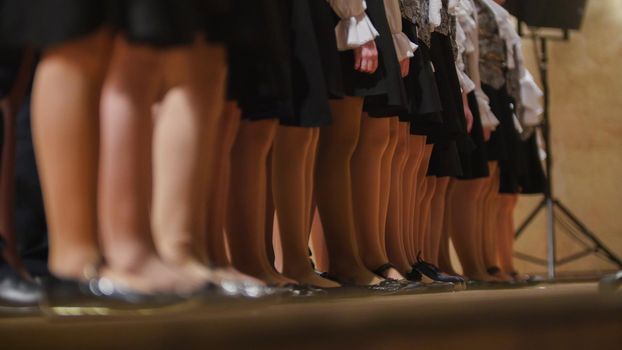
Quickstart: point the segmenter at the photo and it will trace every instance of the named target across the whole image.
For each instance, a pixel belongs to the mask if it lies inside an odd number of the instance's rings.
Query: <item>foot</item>
[[[139,261],[135,261],[133,265],[121,267],[107,266],[103,267],[99,272],[100,277],[110,279],[113,283],[117,283],[121,286],[135,292],[147,294],[169,293],[182,294],[186,294],[194,292],[202,288],[211,277],[207,268],[203,269],[199,267],[191,265],[179,266],[172,266],[165,263],[157,256],[153,255],[143,258]]]
[[[269,286],[281,287],[282,286],[298,284],[295,280],[286,277],[280,274],[275,270],[266,264],[266,266],[236,266],[237,270],[245,275],[250,276],[254,278],[259,280]]]
[[[329,271],[329,275],[334,276],[339,282],[347,285],[366,286],[371,286],[380,284],[386,280],[378,276],[372,272],[364,268],[360,267],[352,267],[354,268],[340,269],[332,269]]]
[[[310,270],[300,273],[292,273],[284,270],[284,276],[296,280],[299,284],[306,285],[326,289],[333,288],[337,288],[342,286],[338,283],[322,277],[317,274],[314,270],[308,269]]]
[[[393,280],[402,281],[406,280],[403,274],[401,274],[393,264],[389,263],[384,263],[386,264],[378,265],[371,271],[381,278]]]

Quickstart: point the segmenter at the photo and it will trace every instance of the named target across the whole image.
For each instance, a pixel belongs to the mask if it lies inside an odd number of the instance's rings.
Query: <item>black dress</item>
[[[130,42],[160,46],[169,46],[189,44],[193,41],[197,33],[203,33],[207,39],[221,41],[226,33],[224,15],[227,8],[227,1],[223,0],[52,0],[4,0],[1,4],[1,26],[2,40],[14,45],[28,45],[38,48],[45,48],[83,37],[104,26],[123,33]]]

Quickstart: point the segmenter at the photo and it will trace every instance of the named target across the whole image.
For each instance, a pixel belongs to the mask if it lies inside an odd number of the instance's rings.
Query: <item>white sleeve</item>
[[[414,56],[414,52],[418,47],[416,44],[412,43],[406,35],[402,31],[401,9],[400,9],[399,0],[384,0],[385,11],[390,28],[395,49],[398,57],[398,61],[402,61],[404,59],[409,58]]]
[[[520,90],[523,109],[522,122],[524,126],[536,126],[540,124],[542,120],[543,107],[541,103],[541,99],[544,94],[535,82],[533,77],[529,71],[525,69],[523,75],[520,80]]]
[[[373,25],[365,12],[366,4],[364,0],[327,0],[334,11],[341,19],[335,28],[338,50],[345,51],[359,47],[377,37],[379,34]]]
[[[479,109],[480,116],[482,125],[485,128],[489,128],[494,131],[500,123],[492,111],[490,105],[490,99],[480,88],[476,88],[475,93]]]

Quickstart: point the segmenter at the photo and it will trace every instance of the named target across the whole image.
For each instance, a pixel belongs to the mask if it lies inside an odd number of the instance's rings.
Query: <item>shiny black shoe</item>
[[[421,285],[428,289],[431,293],[452,292],[457,290],[454,284],[450,282],[445,282],[435,281],[426,277],[427,281],[424,282],[424,276],[420,272],[413,268],[411,271],[406,274],[406,278],[407,278],[409,282],[417,285]]]
[[[39,303],[43,295],[41,285],[35,281],[27,280],[21,277],[15,272],[7,268],[0,277],[0,314],[22,315],[39,313]]]
[[[452,283],[455,285],[464,285],[466,282],[464,278],[457,276],[452,276],[440,271],[436,266],[423,260],[419,255],[417,259],[418,261],[413,267],[413,269],[435,281]]]
[[[43,311],[60,316],[95,315],[109,315],[117,313],[165,308],[178,305],[188,297],[175,294],[145,294],[135,292],[117,285],[107,278],[92,278],[85,282],[71,279],[62,279],[51,276],[41,280],[44,293],[40,305]]]

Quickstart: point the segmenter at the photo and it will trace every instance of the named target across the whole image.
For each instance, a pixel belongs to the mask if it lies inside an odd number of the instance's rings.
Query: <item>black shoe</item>
[[[61,279],[52,276],[42,279],[42,283],[44,294],[40,304],[43,309],[53,314],[62,316],[87,315],[108,315],[118,311],[135,311],[164,308],[180,304],[188,297],[175,294],[149,294],[139,293],[120,287],[107,278],[93,278],[85,282],[71,279]]]
[[[433,280],[436,281],[456,284],[460,284],[464,285],[466,282],[464,278],[457,276],[452,276],[440,271],[436,266],[421,259],[420,254],[417,259],[418,261],[413,267],[413,269]]]
[[[25,279],[21,277],[15,272],[7,268],[0,277],[0,314],[31,314],[39,312],[39,303],[42,297],[42,288],[37,282]]]

